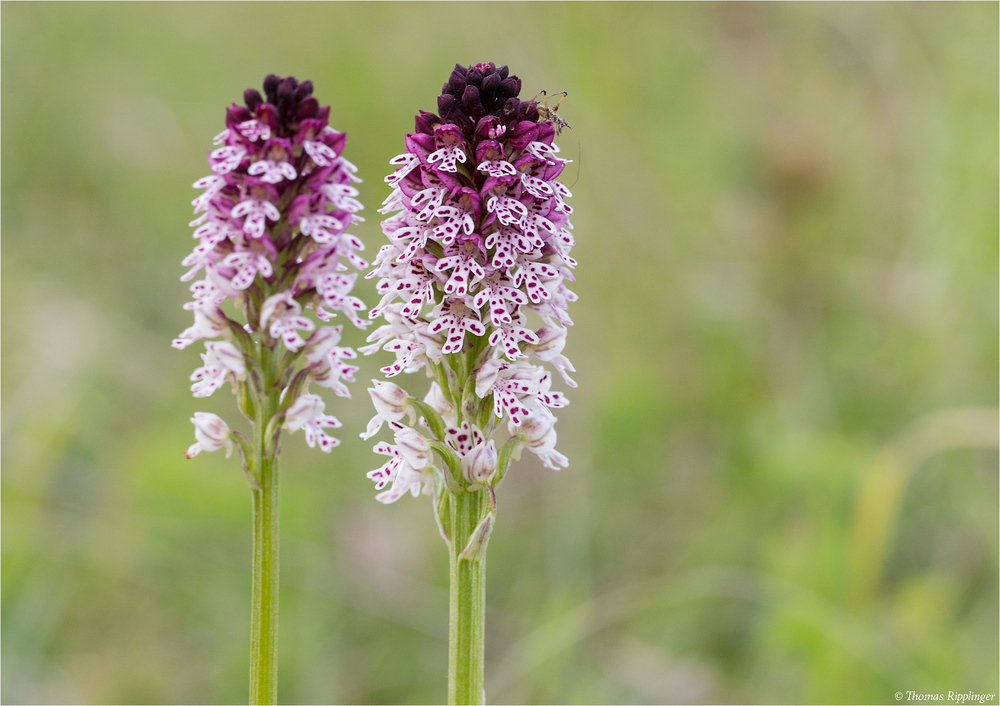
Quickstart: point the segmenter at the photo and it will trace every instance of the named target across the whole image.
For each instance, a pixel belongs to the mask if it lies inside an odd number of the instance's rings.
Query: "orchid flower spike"
[[[434,381],[425,398],[406,391],[402,382],[377,381],[369,391],[377,412],[363,438],[373,437],[387,423],[396,443],[379,442],[374,451],[391,459],[368,475],[376,483],[378,501],[389,504],[408,494],[433,496],[438,527],[451,552],[453,585],[449,693],[450,703],[482,703],[481,609],[468,603],[482,600],[482,559],[495,522],[497,486],[522,448],[537,455],[547,468],[567,467],[568,459],[556,450],[555,411],[569,403],[562,393],[552,390],[552,373],[537,362],[550,364],[568,385],[575,388],[572,363],[562,354],[571,320],[567,308],[577,297],[568,287],[576,262],[569,254],[574,246],[568,188],[558,181],[566,163],[553,139],[564,122],[553,125],[554,112],[518,97],[522,82],[504,66],[483,63],[455,67],[437,100],[437,113],[419,111],[413,133],[405,135],[405,152],[389,161],[396,170],[385,179],[393,190],[384,203],[382,228],[387,237],[366,277],[375,278],[381,299],[368,316],[383,321],[370,335],[362,353],[391,352],[395,360],[380,369],[388,379],[423,370]]]

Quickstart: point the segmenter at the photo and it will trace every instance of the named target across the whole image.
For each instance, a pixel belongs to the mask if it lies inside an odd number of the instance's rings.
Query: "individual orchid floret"
[[[269,297],[261,307],[260,325],[262,329],[267,329],[274,340],[281,339],[287,348],[292,351],[296,351],[305,345],[305,341],[298,332],[300,328],[311,332],[316,325],[309,319],[301,315],[302,308],[289,291],[284,291]]]
[[[394,435],[397,448],[410,464],[414,468],[419,470],[428,467],[432,460],[432,451],[428,440],[417,430],[401,425],[395,425],[399,427],[395,431]]]
[[[196,300],[191,308],[194,312],[194,324],[182,332],[172,343],[173,348],[182,349],[203,338],[215,338],[227,330],[227,318],[214,300]]]
[[[554,427],[557,420],[548,409],[543,409],[530,416],[518,427],[511,423],[511,433],[519,436],[528,450],[537,455],[546,467],[555,471],[568,466],[568,459],[555,449],[557,437]]]
[[[186,453],[187,458],[192,458],[202,451],[212,452],[226,447],[226,458],[231,455],[233,446],[231,438],[232,433],[229,427],[221,417],[212,413],[196,412],[191,420],[195,428],[196,443],[189,447]]]
[[[431,492],[435,482],[433,472],[427,467],[422,469],[414,467],[404,453],[396,446],[381,441],[374,449],[376,453],[391,457],[388,461],[379,468],[368,473],[367,477],[374,481],[376,489],[380,490],[391,484],[392,487],[376,496],[376,500],[389,505],[410,492],[414,497]]]
[[[318,328],[308,340],[304,353],[313,380],[317,385],[331,389],[337,396],[350,398],[350,390],[344,382],[355,382],[354,374],[359,368],[344,361],[357,359],[357,353],[351,348],[338,346],[343,326],[325,326]]]
[[[213,341],[206,343],[206,353],[201,354],[204,363],[203,367],[196,369],[190,379],[196,383],[190,387],[195,397],[206,397],[211,395],[229,379],[235,392],[237,382],[246,379],[246,366],[243,354],[237,347],[226,341]]]
[[[387,421],[396,422],[401,420],[410,407],[408,394],[401,388],[395,384],[383,381],[372,380],[374,387],[368,389],[377,413]]]
[[[487,483],[497,471],[498,459],[495,443],[492,438],[487,441],[481,441],[462,457],[462,466],[465,478],[471,483],[476,484]]]
[[[360,436],[365,439],[371,438],[380,430],[384,422],[400,422],[405,416],[409,415],[412,421],[414,414],[409,396],[403,389],[392,383],[383,381],[373,380],[374,388],[367,388],[377,412],[370,422],[365,433]]]
[[[334,447],[340,444],[339,440],[326,434],[323,428],[338,428],[343,425],[334,417],[323,413],[326,404],[320,396],[306,393],[299,396],[293,404],[287,409],[284,426],[290,431],[304,430],[307,444],[311,449],[318,443],[321,450],[326,453],[330,453]]]

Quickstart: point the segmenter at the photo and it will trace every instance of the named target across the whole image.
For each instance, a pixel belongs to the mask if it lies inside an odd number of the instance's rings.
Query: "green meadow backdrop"
[[[318,3],[4,3],[2,13],[2,388],[2,702],[7,703],[240,703],[247,697],[251,498],[237,461],[210,453],[185,462],[197,409],[238,420],[228,388],[201,402],[187,391],[198,347],[176,352],[169,340],[191,323],[180,261],[192,248],[190,204],[227,106],[270,72],[312,80],[359,171],[368,220],[355,229],[373,255],[384,241],[376,209],[390,190],[383,181],[418,108],[429,110],[455,63],[504,62],[523,80],[523,96],[566,90],[560,113],[572,127],[560,136],[574,195],[578,301],[566,351],[579,372],[557,429],[570,468],[552,473],[526,453],[501,488],[489,560],[487,686],[489,701],[514,703],[895,702],[894,692],[998,691],[998,4]],[[365,359],[352,402],[328,396],[344,442],[330,457],[307,448],[300,433],[283,442],[280,698],[299,703],[436,703],[446,698],[447,558],[425,497],[382,507],[364,473],[382,463],[358,437],[373,412],[365,388],[391,354]],[[373,306],[374,282],[364,280],[359,293]],[[348,327],[346,343],[360,346],[364,335]]]

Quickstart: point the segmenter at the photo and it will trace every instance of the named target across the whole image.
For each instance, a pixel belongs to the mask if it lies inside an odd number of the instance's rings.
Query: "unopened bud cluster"
[[[353,382],[355,350],[339,345],[342,326],[319,326],[304,313],[309,309],[324,323],[340,312],[359,328],[368,325],[358,314],[366,306],[350,293],[357,275],[348,268],[364,269],[369,265],[357,253],[364,245],[346,230],[360,219],[354,166],[341,156],[347,136],[328,127],[329,107],[321,107],[312,94],[312,82],[269,75],[264,82],[264,95],[252,88],[244,92],[244,105],[231,105],[226,114],[226,129],[215,138],[216,147],[207,156],[212,173],[193,184],[204,192],[193,201],[196,247],[182,263],[190,269],[180,279],[192,282],[193,301],[184,306],[194,314],[194,323],[172,342],[179,349],[206,338],[203,365],[191,375],[194,396],[206,397],[228,381],[238,395],[241,411],[254,422],[270,427],[268,447],[274,453],[282,424],[289,431],[303,430],[308,444],[328,452],[340,442],[323,431],[341,424],[325,413],[324,399],[308,390],[310,383],[331,389],[337,396],[350,397],[346,382]],[[195,413],[196,441],[187,456],[246,442],[215,414]],[[262,400],[273,400],[278,412],[269,419],[260,419]]]
[[[377,381],[370,391],[377,413],[364,437],[369,439],[387,422],[395,438],[374,448],[391,459],[369,475],[381,491],[377,500],[391,503],[408,492],[434,494],[496,486],[514,454],[525,447],[553,469],[567,466],[567,459],[556,450],[555,410],[568,404],[564,395],[552,389],[552,373],[531,359],[551,363],[570,387],[572,366],[562,353],[570,320],[566,306],[577,298],[567,287],[574,266],[568,189],[557,180],[566,163],[553,141],[556,132],[551,121],[540,118],[536,102],[519,100],[520,79],[488,62],[455,69],[438,100],[438,115],[420,111],[414,133],[405,136],[406,152],[390,161],[398,168],[385,180],[394,188],[380,212],[390,214],[381,224],[389,242],[380,249],[368,277],[377,277],[381,300],[368,316],[386,321],[369,336],[366,355],[381,349],[395,353],[396,361],[381,370],[388,377],[424,369],[434,380],[426,397],[419,399],[391,382]],[[510,436],[499,442],[493,439],[504,427]],[[445,461],[438,470],[430,449]]]

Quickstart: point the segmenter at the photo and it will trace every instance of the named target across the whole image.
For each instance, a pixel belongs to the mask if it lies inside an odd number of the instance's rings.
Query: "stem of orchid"
[[[484,668],[485,662],[485,554],[472,559],[459,556],[468,543],[489,501],[489,491],[481,490],[460,492],[453,496],[450,504],[452,535],[450,546],[450,595],[448,703],[452,705],[485,704]]]
[[[255,462],[260,489],[252,489],[253,503],[253,541],[251,650],[249,704],[277,704],[277,652],[279,589],[279,480],[277,455],[273,453],[268,457],[266,450],[268,442],[265,433],[269,422],[278,409],[279,398],[276,392],[261,400],[255,423]],[[273,352],[261,346],[263,369],[268,388],[272,390],[273,374]]]

